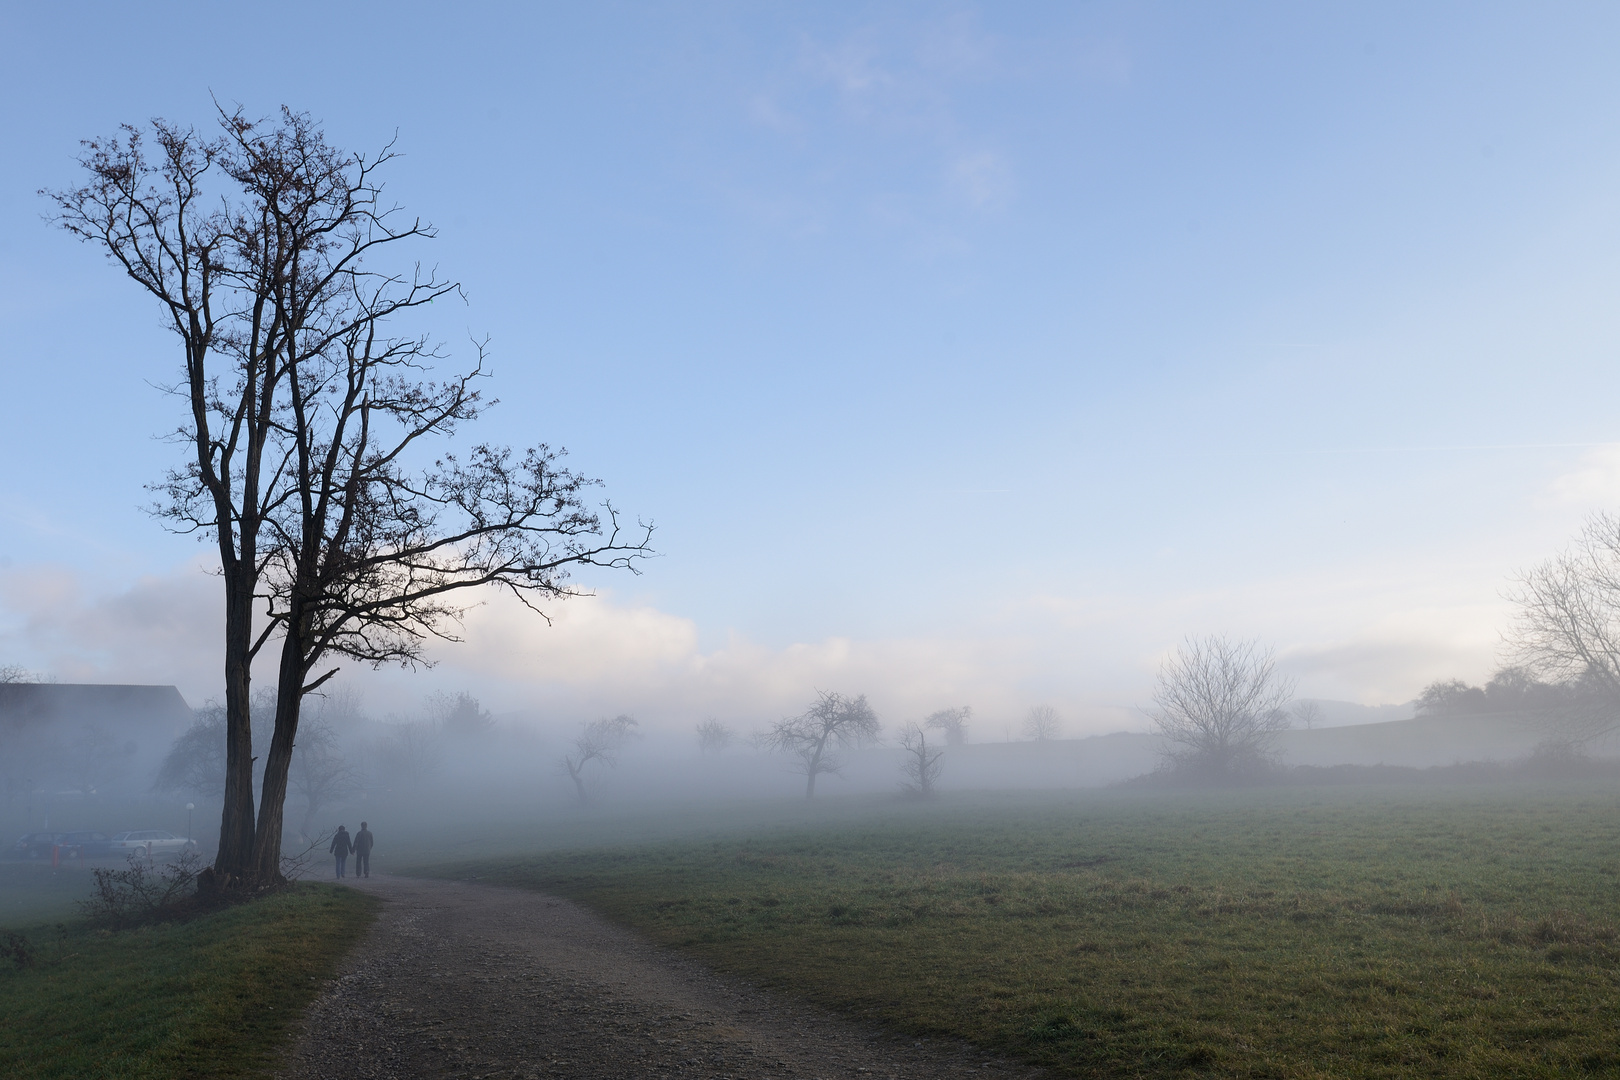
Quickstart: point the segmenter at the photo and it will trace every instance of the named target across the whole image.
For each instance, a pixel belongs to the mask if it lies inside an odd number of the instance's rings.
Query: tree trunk
[[[227,540],[222,538],[226,592],[225,673],[226,709],[226,771],[219,844],[214,865],[214,887],[227,890],[251,874],[255,824],[253,801],[253,763],[251,711],[252,580],[230,553]]]
[[[812,751],[807,760],[807,777],[806,800],[813,799],[816,779],[817,774],[821,771],[820,764],[824,754],[828,733],[823,732],[818,740],[814,742]]]
[[[303,684],[306,671],[301,635],[297,633],[301,612],[289,611],[288,633],[283,642],[278,680],[278,694],[274,729],[262,781],[259,814],[255,835],[251,878],[260,886],[283,882],[281,862],[285,799],[303,697]]]

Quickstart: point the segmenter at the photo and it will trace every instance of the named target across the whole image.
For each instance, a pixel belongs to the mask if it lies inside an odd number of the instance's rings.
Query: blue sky
[[[1186,633],[1227,632],[1274,642],[1307,695],[1394,702],[1437,676],[1489,673],[1513,571],[1552,553],[1586,513],[1620,499],[1615,413],[1620,272],[1620,69],[1611,62],[1620,13],[1605,5],[1281,4],[395,5],[392,12],[290,3],[268,29],[247,5],[13,5],[3,17],[4,165],[0,170],[0,454],[0,651],[63,677],[178,682],[191,699],[214,693],[206,551],[165,533],[139,508],[175,449],[156,439],[177,417],[157,389],[179,361],[148,303],[98,258],[44,223],[36,189],[72,183],[77,140],[154,116],[208,123],[211,93],[260,113],[284,104],[318,115],[336,143],[370,150],[399,132],[389,191],[442,230],[425,256],[465,283],[469,304],[435,311],[433,329],[452,344],[489,334],[500,404],[481,436],[565,445],[623,508],[657,521],[662,558],[544,631],[493,604],[432,674],[355,677],[378,702],[466,684],[502,707],[769,716],[822,687],[869,692],[893,717],[966,699],[997,715],[1053,700],[1078,731],[1127,726],[1160,657]]]

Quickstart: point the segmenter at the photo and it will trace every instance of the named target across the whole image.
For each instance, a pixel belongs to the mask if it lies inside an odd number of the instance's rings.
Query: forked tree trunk
[[[807,785],[805,798],[810,801],[814,796],[816,778],[821,769],[821,765],[827,736],[823,735],[821,739],[814,744],[813,751],[806,760]]]
[[[582,778],[583,761],[577,768],[571,759],[565,757],[565,763],[571,778],[576,787],[577,797],[581,806],[588,805],[588,794]]]
[[[275,723],[262,781],[259,814],[255,833],[252,878],[259,886],[282,882],[281,863],[285,800],[300,717],[306,668],[302,635],[289,632],[283,642],[278,677],[278,693]],[[288,627],[299,627],[302,613],[295,610],[288,619]]]

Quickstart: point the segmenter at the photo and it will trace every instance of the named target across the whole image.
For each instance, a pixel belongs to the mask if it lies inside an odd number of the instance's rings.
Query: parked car
[[[135,830],[114,834],[109,843],[109,853],[114,854],[143,854],[151,857],[197,851],[199,846],[194,841],[163,830]]]
[[[105,856],[112,853],[111,839],[107,834],[90,830],[80,830],[64,833],[58,842],[61,856],[75,856],[83,858],[92,858]]]
[[[12,848],[13,856],[19,858],[49,858],[53,849],[65,834],[53,832],[40,832],[23,835]]]

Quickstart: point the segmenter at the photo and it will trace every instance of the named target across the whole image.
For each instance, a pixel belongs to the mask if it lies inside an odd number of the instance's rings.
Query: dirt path
[[[985,1055],[963,1044],[915,1040],[844,1021],[722,977],[605,921],[571,902],[527,891],[480,884],[380,876],[354,883],[390,901],[379,920],[311,1010],[282,1075],[287,1080],[413,1080],[417,1078],[766,1078],[869,1078],[1040,1077],[1042,1073]]]

